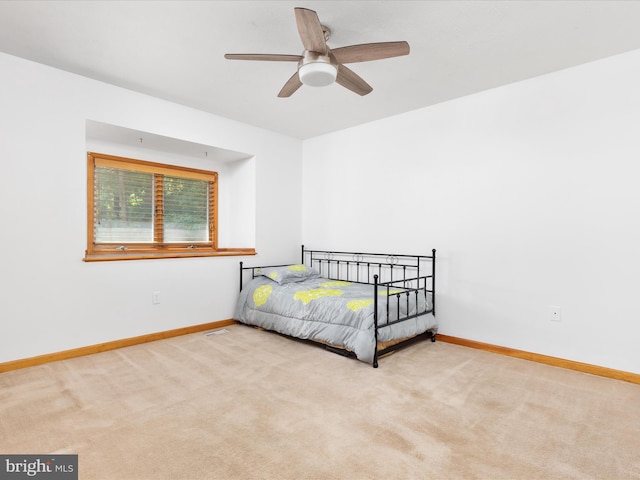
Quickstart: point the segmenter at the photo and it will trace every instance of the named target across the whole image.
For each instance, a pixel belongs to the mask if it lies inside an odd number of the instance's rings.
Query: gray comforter
[[[282,285],[264,276],[259,276],[247,283],[240,294],[234,318],[243,323],[261,327],[298,338],[323,342],[352,351],[362,361],[372,363],[375,349],[373,286],[333,280],[319,277]],[[378,310],[378,325],[414,314],[431,309],[431,298],[422,293],[416,298],[415,293],[407,296],[398,289],[390,291],[390,308],[387,314],[387,290],[379,287]],[[378,341],[386,341],[414,336],[429,330],[435,330],[437,325],[434,317],[431,313],[379,329]]]

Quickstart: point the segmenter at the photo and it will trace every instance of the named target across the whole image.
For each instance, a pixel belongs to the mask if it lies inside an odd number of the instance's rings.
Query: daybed
[[[302,264],[246,267],[240,262],[240,293],[234,317],[237,321],[289,336],[322,344],[330,350],[353,356],[376,367],[380,357],[421,338],[435,339],[437,324],[435,317],[435,248],[430,256],[309,250],[302,246]]]

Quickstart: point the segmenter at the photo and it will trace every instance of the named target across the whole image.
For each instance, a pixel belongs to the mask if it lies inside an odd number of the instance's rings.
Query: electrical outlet
[[[152,294],[152,304],[160,304],[160,292],[158,291],[153,291]]]
[[[561,321],[562,313],[562,309],[558,306],[550,306],[549,309],[550,320],[552,321],[559,322]]]

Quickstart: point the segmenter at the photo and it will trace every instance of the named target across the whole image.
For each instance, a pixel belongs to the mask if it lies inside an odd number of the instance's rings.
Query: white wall
[[[303,242],[310,247],[428,254],[433,247],[438,249],[438,313],[441,333],[636,373],[640,371],[637,339],[640,335],[640,304],[637,291],[640,262],[640,187],[640,51],[633,52],[305,141],[303,176]],[[550,322],[549,306],[562,307],[561,322]]]
[[[138,335],[230,318],[237,293],[237,261],[272,263],[298,261],[300,242],[311,247],[422,253],[438,248],[438,316],[442,333],[638,373],[640,368],[636,339],[640,333],[640,307],[636,301],[636,271],[640,263],[639,190],[640,64],[640,52],[636,51],[303,142],[0,53],[0,196],[2,285],[0,289],[0,362],[9,361]],[[252,154],[255,162],[255,232],[258,257],[205,258],[86,263],[82,261],[86,243],[86,158],[85,123],[87,119]],[[549,306],[562,306],[562,322],[549,321]],[[151,291],[161,290],[161,305],[151,305]]]
[[[108,341],[231,318],[238,289],[238,262],[281,263],[298,260],[301,240],[301,141],[13,57],[0,53],[0,216],[1,220],[0,253],[3,280],[0,289],[0,362],[9,361]],[[246,167],[255,169],[255,237],[256,257],[198,258],[86,263],[82,261],[86,245],[86,158],[85,123],[87,119],[254,155],[250,162],[235,167],[246,179]],[[161,304],[151,305],[151,291],[161,291]],[[240,239],[252,233],[237,231]]]

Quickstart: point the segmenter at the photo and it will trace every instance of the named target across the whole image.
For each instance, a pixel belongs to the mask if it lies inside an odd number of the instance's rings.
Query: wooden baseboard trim
[[[0,373],[39,365],[47,363],[113,350],[120,348],[151,342],[164,339],[223,327],[235,324],[235,320],[231,319],[186,327],[134,337],[83,347],[8,362],[0,363]]]
[[[554,366],[590,374],[624,381],[637,384],[640,384],[640,374],[622,371],[579,362],[538,354],[495,345],[465,339],[441,334],[437,334],[436,339],[440,341],[513,357]]]

